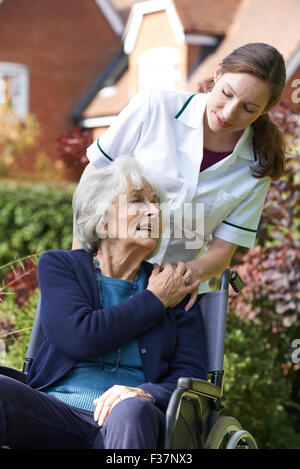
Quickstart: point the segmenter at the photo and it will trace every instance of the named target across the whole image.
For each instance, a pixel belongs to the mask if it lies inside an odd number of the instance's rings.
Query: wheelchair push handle
[[[228,290],[229,284],[231,285],[234,291],[238,293],[239,292],[243,289],[244,285],[243,281],[236,270],[229,268],[225,270],[224,271],[221,277],[220,284],[220,289],[223,290]]]
[[[225,340],[226,319],[228,306],[229,286],[230,284],[236,293],[241,291],[244,285],[242,280],[237,272],[231,268],[227,268],[221,276],[219,289],[204,294],[200,301],[200,306],[204,327],[207,345],[207,364],[208,372],[212,374],[212,383],[222,388],[223,376],[223,363]]]

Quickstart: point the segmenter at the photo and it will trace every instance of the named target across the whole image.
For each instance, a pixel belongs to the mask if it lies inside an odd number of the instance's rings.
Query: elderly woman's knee
[[[107,424],[112,421],[123,422],[136,422],[145,420],[145,418],[148,419],[155,418],[154,415],[156,413],[156,409],[154,405],[149,401],[143,398],[137,397],[132,397],[121,400],[116,406],[114,406],[106,420]]]
[[[14,385],[15,380],[7,376],[3,375],[0,374],[0,401],[2,401],[8,398],[11,393],[12,389]]]
[[[7,386],[10,386],[13,381],[13,379],[12,378],[5,375],[0,374],[0,386],[1,384],[0,389],[1,389]]]
[[[119,409],[122,409],[122,412],[128,412],[129,415],[138,415],[142,414],[146,412],[152,412],[154,408],[154,405],[149,401],[143,398],[139,397],[128,397],[130,398],[123,399],[119,404]]]
[[[0,401],[3,405],[15,407],[17,405],[20,407],[24,406],[24,398],[27,394],[27,390],[30,389],[27,385],[11,377],[4,375],[0,375]]]
[[[122,400],[116,405],[112,409],[107,417],[101,430],[101,434],[104,439],[104,444],[105,448],[123,449],[128,448],[157,448],[160,444],[164,434],[165,422],[164,414],[149,401],[145,399],[137,397],[131,397]]]

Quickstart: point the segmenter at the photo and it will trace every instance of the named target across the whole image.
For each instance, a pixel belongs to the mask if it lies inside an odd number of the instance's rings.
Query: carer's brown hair
[[[279,102],[286,80],[286,72],[284,60],[282,56],[277,49],[270,45],[263,43],[249,43],[236,49],[223,59],[220,70],[222,74],[227,73],[249,73],[268,83],[270,90],[270,98],[265,111],[269,111],[273,106]],[[258,159],[258,163],[251,168],[253,176],[260,178],[269,176],[274,180],[278,180],[282,175],[285,169],[285,145],[281,132],[275,123],[271,121],[267,112],[258,118],[252,123],[254,133],[253,142],[255,153]],[[204,83],[199,91],[210,91],[214,85],[214,78],[212,77]]]

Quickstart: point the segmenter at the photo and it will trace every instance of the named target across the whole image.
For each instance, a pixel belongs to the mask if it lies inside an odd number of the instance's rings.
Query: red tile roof
[[[224,35],[233,19],[236,10],[241,0],[173,0],[176,9],[184,29],[185,33],[197,33],[217,35]],[[109,0],[125,22],[128,18],[129,13],[131,8],[135,3],[139,3],[144,0]]]
[[[232,22],[237,8],[239,5],[241,0],[173,0],[175,6],[178,14],[183,26],[185,33],[197,33],[217,35],[224,35]]]

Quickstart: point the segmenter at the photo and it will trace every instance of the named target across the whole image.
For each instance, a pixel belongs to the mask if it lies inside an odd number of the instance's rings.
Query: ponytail
[[[251,124],[254,131],[253,141],[254,149],[258,159],[258,163],[250,168],[254,177],[261,178],[269,176],[274,180],[278,180],[284,172],[285,168],[285,144],[281,133],[278,127],[270,118],[268,114],[263,114]]]

